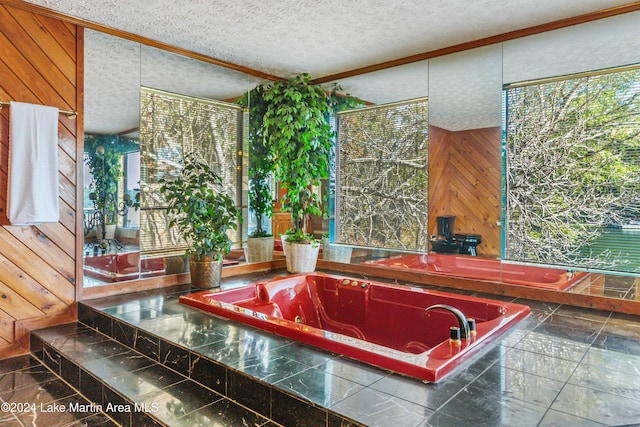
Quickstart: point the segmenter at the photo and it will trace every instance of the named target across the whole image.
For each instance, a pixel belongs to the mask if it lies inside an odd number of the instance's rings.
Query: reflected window
[[[175,179],[181,169],[183,156],[194,152],[211,165],[221,177],[228,194],[232,195],[239,207],[241,203],[241,190],[242,172],[240,155],[242,146],[242,109],[236,105],[179,95],[142,87],[141,93],[140,141],[141,161],[141,191],[140,210],[141,236],[140,245],[142,254],[183,252],[186,245],[175,229],[169,227],[169,220],[166,214],[166,201],[160,190],[159,179],[164,178],[170,180]],[[232,242],[237,244],[242,241],[241,226],[236,230],[228,230]]]
[[[511,260],[640,273],[640,69],[626,68],[519,85],[510,85],[505,88],[505,209],[504,216],[505,258]]]
[[[405,102],[358,109],[339,113],[337,117],[338,140],[337,153],[335,242],[344,244],[380,248],[427,251],[428,149],[428,101],[424,98]]]

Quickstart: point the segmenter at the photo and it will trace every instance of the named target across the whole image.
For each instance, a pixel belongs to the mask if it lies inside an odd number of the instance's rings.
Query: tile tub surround
[[[640,317],[525,300],[513,300],[532,307],[529,316],[437,384],[427,384],[294,343],[288,340],[180,305],[177,301],[179,295],[191,291],[183,287],[93,300],[80,305],[81,322],[117,337],[122,344],[134,346],[139,330],[143,338],[137,346],[141,349],[150,342],[146,338],[157,337],[157,346],[152,342],[145,351],[153,358],[178,371],[187,369],[193,381],[206,381],[215,392],[217,386],[215,369],[225,368],[227,389],[234,393],[232,398],[257,412],[272,409],[272,419],[284,425],[341,425],[340,416],[363,425],[380,426],[540,425],[585,426],[634,424],[640,421]],[[225,287],[237,286],[256,280],[256,275],[222,280]]]

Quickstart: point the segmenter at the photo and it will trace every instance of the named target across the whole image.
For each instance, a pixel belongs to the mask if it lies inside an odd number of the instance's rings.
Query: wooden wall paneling
[[[7,178],[9,151],[9,126],[10,108],[4,108],[0,113],[0,208],[3,212],[0,216],[0,293],[6,297],[0,299],[0,336],[8,345],[0,347],[0,358],[8,354],[18,354],[27,350],[29,329],[71,320],[75,317],[76,283],[81,266],[75,261],[81,258],[82,248],[78,246],[78,231],[83,229],[76,222],[80,191],[81,170],[78,166],[78,142],[76,136],[82,134],[82,123],[60,115],[58,131],[58,150],[61,218],[59,222],[21,227],[8,225],[6,218]],[[74,25],[5,4],[0,5],[0,101],[17,101],[51,106],[67,110],[78,110],[83,96],[78,93],[78,80],[82,79],[82,64],[76,63],[83,47],[78,45],[77,36],[84,34]],[[6,333],[10,324],[14,336]]]
[[[64,277],[48,264],[42,260],[39,255],[31,250],[6,230],[6,227],[0,227],[0,247],[3,248],[2,254],[19,268],[38,282],[41,286],[45,288],[67,304],[72,304],[74,301],[74,286],[71,280]]]
[[[4,31],[5,24],[0,20],[0,55],[3,59],[4,65],[2,69],[3,87],[12,100],[52,106],[63,109],[73,109],[75,105],[75,87],[65,78],[57,78],[50,81],[46,78],[49,68],[55,68],[55,61],[53,57],[48,65],[43,63],[38,68],[31,64],[21,51],[15,47]],[[24,33],[19,39],[28,38],[28,34]]]
[[[58,223],[53,224],[40,224],[39,226],[7,227],[6,231],[10,233],[18,240],[69,281],[73,280],[75,276],[75,237],[65,228]]]
[[[76,235],[76,219],[75,210],[72,206],[68,204],[61,198],[59,200],[60,222],[64,227],[75,235]]]
[[[4,283],[0,282],[0,308],[7,313],[14,319],[18,319],[42,316],[44,313],[32,304],[24,297],[19,293],[15,291]]]
[[[21,27],[41,49],[46,54],[41,59],[46,61],[50,58],[56,58],[55,66],[66,78],[70,83],[74,84],[76,77],[75,54],[75,33],[73,33],[66,27],[55,24],[56,20],[26,12],[19,9],[11,8],[4,13],[0,10],[0,19],[9,19],[8,15],[12,17],[17,27]],[[52,37],[52,31],[55,31],[56,37]],[[33,64],[38,62],[32,60]],[[65,31],[60,31],[63,27]],[[36,50],[34,55],[38,55]],[[21,46],[16,43],[17,47]]]
[[[449,215],[453,213],[448,211],[450,200],[450,187],[448,173],[450,131],[433,126],[429,126],[429,138],[428,179],[428,235],[437,234],[437,229],[436,216]]]
[[[453,212],[458,213],[460,218],[456,220],[456,230],[461,233],[474,234],[481,234],[483,241],[478,247],[478,254],[486,256],[500,256],[501,234],[500,230],[496,225],[500,218],[500,210],[501,178],[500,174],[501,164],[500,152],[501,148],[501,131],[499,127],[454,132],[450,149],[449,166],[452,173],[450,178],[451,192],[451,202],[450,207]]]
[[[56,310],[61,308],[66,305],[63,301],[43,287],[35,280],[19,268],[4,256],[0,255],[0,267],[3,269],[0,272],[0,282],[4,283],[15,291],[18,292],[33,305],[44,313],[52,309]]]
[[[18,22],[11,15],[7,9],[0,7],[0,27],[7,37],[11,39],[14,46],[24,57],[28,62],[39,74],[46,75],[48,81],[52,82],[52,88],[55,93],[60,89],[74,85],[71,79],[75,80],[75,64],[62,48],[50,37],[42,34],[44,29],[35,17],[31,20],[25,17]],[[65,75],[58,66],[66,62],[72,67],[70,76]],[[65,101],[66,105],[73,105],[75,96]],[[64,92],[59,94],[64,97]]]
[[[0,309],[0,347],[7,346],[14,341],[14,326],[15,322],[13,318],[7,313]]]
[[[70,157],[68,153],[61,147],[59,145],[58,152],[59,174],[64,176],[75,189],[76,179],[75,172],[76,163],[75,158]],[[75,201],[75,192],[71,200]],[[65,138],[58,138],[63,140],[67,138]]]
[[[456,215],[455,232],[470,234],[480,234],[484,242],[478,246],[478,254],[486,256],[500,256],[501,232],[496,223],[500,217],[501,166],[500,161],[501,137],[500,128],[494,128],[459,131],[455,132],[431,126],[429,130],[429,234],[437,234],[436,217],[442,215]]]

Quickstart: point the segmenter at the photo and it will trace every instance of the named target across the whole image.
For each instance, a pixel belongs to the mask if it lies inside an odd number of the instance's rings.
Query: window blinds
[[[183,252],[185,244],[176,231],[168,227],[168,218],[166,214],[166,202],[160,190],[160,178],[171,179],[176,177],[182,166],[183,155],[194,151],[211,165],[221,177],[228,192],[232,194],[238,206],[241,205],[242,162],[239,157],[242,152],[242,109],[235,105],[178,95],[142,87],[141,93],[140,143],[141,161],[140,189],[141,187],[140,244],[141,253],[146,254]],[[229,236],[234,243],[242,242],[241,227],[236,230],[229,230]]]
[[[336,189],[336,242],[350,245],[405,250],[426,250],[427,240],[428,103],[426,98],[406,102],[347,111],[338,114],[338,139]]]

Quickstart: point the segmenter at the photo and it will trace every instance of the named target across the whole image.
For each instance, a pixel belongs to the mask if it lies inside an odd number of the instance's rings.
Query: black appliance
[[[445,216],[436,216],[438,237],[433,236],[430,241],[432,251],[438,253],[457,253],[474,256],[477,256],[477,247],[482,241],[481,236],[473,234],[454,234],[455,216],[449,215]]]
[[[474,256],[477,256],[477,252],[476,247],[482,242],[481,235],[465,234],[455,234],[455,239],[460,242],[461,246],[460,247],[459,253],[462,254]]]

